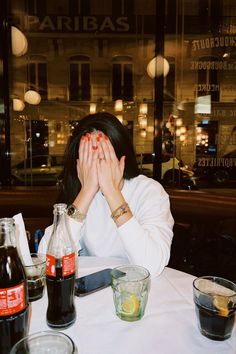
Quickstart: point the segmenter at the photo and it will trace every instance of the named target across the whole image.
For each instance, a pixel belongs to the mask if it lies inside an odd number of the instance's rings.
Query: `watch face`
[[[74,206],[72,205],[68,207],[68,211],[67,212],[69,216],[72,216],[75,212],[76,210]]]

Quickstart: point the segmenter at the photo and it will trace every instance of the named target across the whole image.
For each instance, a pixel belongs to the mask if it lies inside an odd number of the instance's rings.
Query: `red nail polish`
[[[81,140],[84,141],[85,140],[85,136],[83,135],[82,134]]]
[[[92,146],[92,150],[94,150],[94,151],[98,149],[98,146]]]
[[[91,139],[91,137],[89,133],[86,133],[86,136],[89,142]]]
[[[107,141],[110,139],[105,135],[104,134],[104,139]]]
[[[102,135],[104,134],[100,133],[97,135],[101,138],[104,136]]]
[[[96,138],[97,143],[98,142],[100,141],[100,137],[98,135]]]

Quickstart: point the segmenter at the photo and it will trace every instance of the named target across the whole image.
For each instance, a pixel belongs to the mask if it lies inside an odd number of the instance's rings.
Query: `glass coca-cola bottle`
[[[9,354],[12,346],[19,340],[27,334],[28,326],[28,303],[27,286],[25,272],[16,248],[15,229],[14,219],[10,218],[2,218],[0,221],[0,354]]]
[[[53,231],[47,249],[47,259],[46,278],[48,298],[47,321],[48,326],[55,328],[66,328],[75,322],[76,318],[76,313],[74,303],[74,291],[76,268],[76,256],[75,247],[70,235],[67,221],[66,204],[54,204],[54,214]]]

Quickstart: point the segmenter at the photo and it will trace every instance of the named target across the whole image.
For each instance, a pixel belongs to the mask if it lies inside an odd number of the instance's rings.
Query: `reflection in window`
[[[106,14],[107,15],[111,15],[112,13],[112,5],[110,0],[99,0],[99,2],[96,0],[92,0],[90,1],[91,5],[91,14],[94,15],[102,15]]]
[[[113,15],[127,15],[131,14],[131,16],[134,12],[134,1],[132,0],[112,0],[112,11]]]
[[[214,101],[219,101],[219,95],[218,74],[217,68],[215,64],[216,63],[220,60],[216,57],[211,56],[209,57],[203,57],[199,58],[198,65],[198,91],[197,95],[200,96],[207,95],[211,95],[211,100]]]
[[[90,13],[90,0],[70,0],[69,3],[69,11],[71,15],[79,14],[82,15],[89,15]]]
[[[81,101],[85,101],[90,100],[91,96],[90,75],[90,68],[89,57],[80,55],[82,56],[77,56],[71,57],[70,62],[70,84],[69,86],[70,100]]]
[[[46,10],[46,0],[28,0],[27,3],[27,11],[28,15],[38,15],[45,16]]]
[[[116,57],[113,64],[112,69],[112,99],[114,100],[119,99],[123,99],[127,101],[132,101],[133,99],[133,68],[132,59],[129,57]]]
[[[40,94],[42,98],[47,99],[48,86],[47,83],[47,64],[44,59],[38,58],[40,59],[33,59],[33,56],[27,66],[27,73],[28,89],[36,90]]]
[[[165,88],[164,93],[165,93],[164,97],[166,101],[174,101],[175,99],[175,62],[175,58],[166,58],[169,64],[169,70],[168,74],[164,79],[164,84]]]

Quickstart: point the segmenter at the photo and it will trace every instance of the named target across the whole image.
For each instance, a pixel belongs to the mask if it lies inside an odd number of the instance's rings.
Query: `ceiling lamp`
[[[145,114],[143,115],[147,114],[148,110],[148,106],[147,103],[141,103],[139,107],[139,113],[141,114]]]
[[[158,77],[162,75],[165,77],[168,74],[169,70],[169,64],[167,60],[161,56],[156,56],[158,57],[154,57],[149,63],[147,67],[147,72],[149,76],[153,79],[154,77]]]
[[[13,101],[13,110],[16,111],[23,111],[23,110],[25,106],[24,102],[20,99],[14,98]]]
[[[114,108],[116,112],[121,112],[123,109],[123,102],[120,98],[119,100],[116,100],[115,103],[115,108]]]
[[[96,112],[96,107],[97,107],[96,103],[90,103],[90,114],[95,114]]]
[[[41,101],[41,97],[39,93],[33,90],[29,90],[25,92],[24,99],[27,103],[34,105],[38,105]]]
[[[23,55],[27,52],[28,46],[27,38],[26,37],[17,27],[13,26],[11,26],[11,34],[12,54],[18,57]]]

